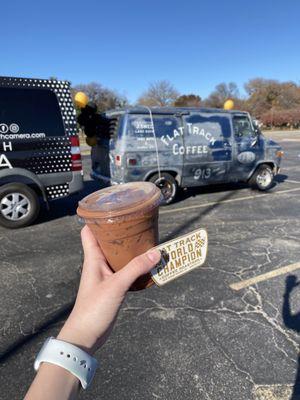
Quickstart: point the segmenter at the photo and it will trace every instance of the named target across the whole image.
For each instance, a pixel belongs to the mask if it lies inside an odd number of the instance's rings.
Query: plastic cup
[[[94,192],[81,200],[77,209],[77,213],[85,222],[89,226],[102,250],[112,270],[116,272],[122,268],[135,257],[145,252],[158,244],[158,211],[162,196],[160,190],[153,184],[149,182],[134,182],[126,184],[117,185]],[[154,283],[150,274],[146,274],[138,279],[132,286],[130,290],[139,290],[150,286]]]

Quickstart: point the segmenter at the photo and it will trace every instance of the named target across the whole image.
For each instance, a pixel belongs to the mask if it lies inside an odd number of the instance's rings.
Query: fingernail
[[[151,250],[146,253],[149,259],[152,263],[158,263],[160,261],[161,257],[161,252],[157,249],[153,249]]]

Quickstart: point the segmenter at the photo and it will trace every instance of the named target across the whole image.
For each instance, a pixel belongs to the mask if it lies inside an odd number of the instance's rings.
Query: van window
[[[255,135],[252,126],[248,117],[246,116],[234,116],[233,119],[233,126],[234,134],[236,138],[242,140],[251,136]]]
[[[32,137],[39,137],[64,136],[65,132],[60,109],[56,96],[52,91],[48,90],[17,88],[8,88],[0,87],[0,123],[3,126],[12,127],[8,132],[2,131],[8,135],[14,135],[17,137],[22,134],[28,134]],[[41,136],[33,136],[37,134]]]
[[[150,116],[140,115],[129,115],[128,119],[127,128],[127,135],[132,137],[139,138],[153,138],[153,131]],[[158,115],[153,115],[153,121],[155,132],[156,137],[163,137],[168,135],[173,138],[174,129],[178,126],[176,117],[172,116]]]
[[[195,145],[201,144],[206,145],[210,148],[217,148],[221,146],[225,140],[226,143],[231,135],[230,122],[228,117],[223,115],[195,114],[185,117],[185,121],[186,125],[185,129],[187,132],[186,140],[188,138],[189,143]]]

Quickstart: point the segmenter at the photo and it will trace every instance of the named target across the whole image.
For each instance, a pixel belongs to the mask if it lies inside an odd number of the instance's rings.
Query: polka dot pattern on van
[[[32,88],[47,89],[52,91],[56,94],[61,111],[64,124],[67,136],[77,135],[76,112],[74,108],[71,96],[70,89],[70,83],[66,81],[56,80],[37,79],[23,78],[5,77],[1,77],[0,86],[22,88]]]
[[[27,169],[38,175],[40,174],[67,173],[72,171],[71,152],[71,145],[69,137],[78,134],[77,127],[76,112],[72,101],[69,82],[60,80],[6,77],[0,77],[0,87],[27,88],[45,90],[49,90],[55,93],[60,108],[66,135],[63,137],[59,136],[47,137],[41,140],[14,140],[14,151],[26,151],[29,155],[27,159],[14,160],[14,167],[18,167]],[[69,186],[67,182],[64,184],[54,185],[46,187],[47,196],[51,199],[67,196],[69,192]]]
[[[55,185],[49,186],[46,188],[47,194],[47,196],[51,199],[67,196],[69,192],[69,189],[68,184],[61,184],[59,185]]]

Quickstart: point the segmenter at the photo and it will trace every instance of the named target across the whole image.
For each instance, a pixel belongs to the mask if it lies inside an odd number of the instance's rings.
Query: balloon
[[[91,136],[93,137],[88,137],[86,138],[86,142],[89,146],[93,147],[96,146],[97,142],[97,140],[96,136]]]
[[[74,99],[76,104],[79,108],[83,108],[86,107],[86,106],[89,101],[88,96],[83,92],[77,92]]]
[[[232,110],[234,108],[234,104],[233,100],[229,99],[225,101],[224,106],[223,106],[225,110]]]

